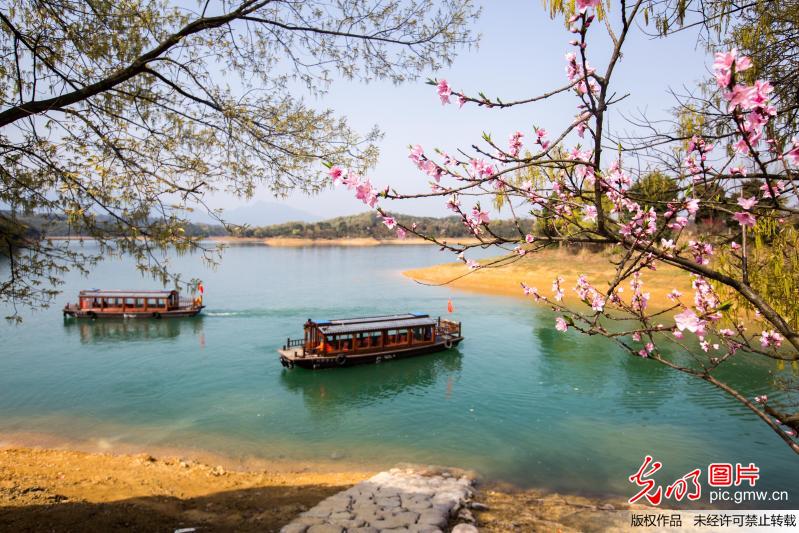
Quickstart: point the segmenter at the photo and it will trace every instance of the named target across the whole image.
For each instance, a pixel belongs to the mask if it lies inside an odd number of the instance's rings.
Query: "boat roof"
[[[101,290],[93,289],[91,290],[82,290],[79,295],[82,297],[117,297],[156,298],[158,297],[167,298],[177,291],[173,290],[146,291],[142,290]]]
[[[325,322],[317,322],[318,329],[324,334],[340,334],[364,331],[372,331],[386,329],[391,329],[424,326],[431,326],[436,324],[437,320],[426,315],[422,314],[406,314],[402,315],[390,315],[379,317],[368,317],[357,319],[347,319],[333,320]]]
[[[403,314],[380,315],[374,316],[334,319],[320,320],[313,320],[318,325],[337,325],[361,323],[377,322],[391,320],[402,320],[426,317],[430,315],[419,313],[405,313]]]

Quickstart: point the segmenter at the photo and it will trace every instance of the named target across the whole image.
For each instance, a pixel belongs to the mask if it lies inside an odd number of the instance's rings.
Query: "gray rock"
[[[432,508],[432,505],[430,501],[422,501],[416,502],[415,500],[404,505],[405,508],[409,510],[415,511],[420,513],[424,511]]]
[[[331,524],[339,526],[349,531],[352,529],[362,527],[367,525],[365,521],[361,519],[353,519],[349,520],[329,520]]]
[[[457,516],[458,520],[469,523],[475,523],[474,515],[466,508],[462,508],[458,511]]]
[[[343,527],[337,526],[330,524],[320,524],[312,526],[307,529],[306,533],[343,533]]]
[[[388,516],[381,520],[377,520],[369,524],[381,530],[388,529],[402,528],[415,524],[418,514],[414,513],[402,513],[392,516]]]
[[[324,518],[310,517],[305,517],[301,516],[295,520],[291,523],[295,523],[306,526],[306,527],[314,525],[321,524],[324,522]]]
[[[404,511],[393,515],[396,517],[404,520],[410,525],[416,523],[420,515],[419,513],[411,511]]]
[[[380,507],[373,502],[364,502],[356,501],[351,507],[351,512],[355,513],[362,512],[364,513],[369,512],[380,512]]]
[[[435,467],[401,467],[377,474],[377,475],[321,502],[311,509],[303,513],[283,530],[287,533],[344,533],[376,533],[384,531],[422,533],[440,533],[447,525],[451,516],[460,513],[460,520],[473,522],[474,518],[468,509],[460,509],[472,493],[472,479],[459,473],[452,473]],[[480,508],[478,503],[473,509]]]
[[[281,528],[280,533],[305,533],[308,527],[309,526],[305,525],[294,522],[290,524]]]
[[[401,503],[399,496],[394,496],[392,497],[381,497],[376,500],[376,504],[381,507],[385,507],[389,508],[394,507],[399,507]]]
[[[477,502],[471,502],[469,505],[470,508],[476,511],[486,511],[491,510],[489,506],[483,503]]]
[[[468,524],[458,524],[452,529],[452,533],[479,533],[479,531],[474,525]]]
[[[324,519],[328,517],[333,512],[332,509],[326,506],[318,506],[304,512],[300,515],[301,517],[320,518]]]
[[[409,527],[409,530],[413,533],[442,533],[442,529],[436,526],[430,525],[417,525]]]
[[[421,513],[417,522],[420,525],[430,525],[443,528],[447,525],[449,518],[448,512],[442,512],[441,510],[431,509]]]
[[[433,505],[440,504],[444,505],[448,505],[450,509],[460,506],[460,503],[463,496],[459,493],[450,491],[437,493],[432,499]]]

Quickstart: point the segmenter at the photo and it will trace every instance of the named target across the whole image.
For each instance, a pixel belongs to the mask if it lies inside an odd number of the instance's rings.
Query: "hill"
[[[196,222],[189,222],[184,227],[187,235],[195,237],[208,237],[225,236],[259,238],[290,238],[319,240],[330,239],[348,239],[367,238],[381,240],[396,239],[396,234],[382,223],[382,219],[375,212],[366,212],[360,214],[340,217],[314,222],[288,222],[270,225],[238,227],[229,232],[221,225]],[[473,236],[457,216],[439,218],[433,217],[421,217],[399,214],[392,215],[403,225],[410,226],[415,223],[420,232],[429,235],[444,238],[467,238]],[[77,237],[85,235],[71,226],[63,216],[34,215],[16,217],[26,225],[26,232],[29,238],[44,237]],[[509,220],[496,220],[490,224],[491,230],[500,235],[510,237],[519,234],[516,228]],[[533,222],[521,220],[522,227],[527,231]],[[98,217],[101,225],[104,218]],[[9,212],[3,212],[4,216],[9,216]]]
[[[381,218],[374,211],[336,218],[315,222],[292,222],[261,227],[248,227],[236,232],[237,236],[261,238],[296,238],[317,240],[322,239],[337,239],[370,238],[381,240],[396,239],[396,234],[384,225]],[[410,227],[414,222],[421,233],[442,238],[473,237],[469,229],[465,227],[459,217],[453,216],[440,218],[432,217],[421,217],[399,214],[392,214],[400,224]],[[518,235],[518,231],[510,220],[497,220],[490,224],[491,230],[502,236]],[[531,226],[533,221],[521,221],[523,227]]]

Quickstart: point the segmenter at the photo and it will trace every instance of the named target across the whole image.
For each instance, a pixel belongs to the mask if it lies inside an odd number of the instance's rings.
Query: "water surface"
[[[626,356],[607,340],[555,332],[552,314],[523,299],[487,296],[419,285],[400,275],[402,270],[450,260],[431,246],[388,246],[373,248],[281,248],[237,246],[227,249],[221,267],[208,270],[195,255],[172,260],[185,276],[204,279],[206,312],[196,319],[88,321],[63,320],[59,307],[83,288],[152,288],[152,283],[138,276],[129,260],[103,262],[88,279],[69,274],[61,299],[52,309],[25,314],[22,326],[0,324],[0,432],[43,432],[66,437],[205,449],[235,457],[333,459],[385,466],[401,461],[428,462],[474,468],[487,477],[532,486],[587,493],[632,495],[628,479],[648,453],[664,463],[662,484],[711,462],[754,462],[762,469],[760,488],[789,489],[796,486],[799,461],[762,422],[708,385],[647,361]],[[412,311],[446,315],[446,300],[452,297],[466,339],[457,349],[436,355],[369,366],[315,372],[282,369],[275,351],[288,336],[297,337],[306,318],[329,318]],[[748,394],[759,394],[746,384],[761,383],[769,369],[741,363],[725,376]]]

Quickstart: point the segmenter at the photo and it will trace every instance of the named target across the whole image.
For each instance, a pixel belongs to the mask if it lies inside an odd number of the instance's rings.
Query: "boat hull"
[[[303,356],[301,348],[290,350],[279,350],[281,364],[287,368],[297,367],[314,370],[321,369],[346,367],[365,364],[374,364],[388,361],[425,355],[451,349],[458,345],[464,339],[460,337],[453,337],[436,342],[436,343],[381,352],[348,355],[340,354],[327,356],[311,355]]]
[[[204,306],[175,309],[166,311],[154,312],[150,311],[142,312],[103,311],[88,309],[77,309],[73,307],[68,307],[64,308],[63,313],[65,317],[92,319],[109,318],[151,318],[155,319],[168,318],[193,317],[200,313]]]

